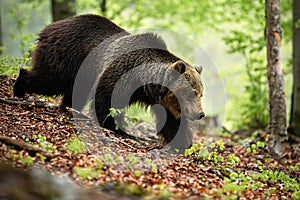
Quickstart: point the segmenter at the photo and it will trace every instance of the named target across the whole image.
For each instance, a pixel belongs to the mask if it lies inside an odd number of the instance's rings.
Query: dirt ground
[[[187,156],[169,153],[166,149],[151,148],[158,143],[158,139],[149,133],[146,137],[142,132],[148,129],[132,129],[132,134],[141,137],[136,140],[120,138],[108,130],[100,128],[89,119],[82,115],[74,122],[74,113],[63,111],[55,106],[58,102],[50,102],[38,96],[28,96],[24,99],[15,98],[12,93],[14,79],[4,75],[0,75],[0,163],[0,198],[5,197],[9,199],[131,199],[193,199],[206,198],[221,199],[228,197],[243,199],[291,199],[294,191],[284,188],[284,182],[268,180],[250,181],[246,190],[240,191],[227,189],[228,183],[224,180],[230,178],[230,173],[235,172],[239,174],[262,174],[261,166],[264,166],[264,170],[270,169],[275,172],[283,172],[296,181],[299,187],[300,169],[292,170],[288,168],[300,162],[299,145],[294,145],[289,148],[283,159],[277,159],[271,156],[266,147],[257,148],[251,152],[246,150],[257,141],[238,142],[243,139],[236,133],[221,138],[225,143],[225,149],[216,149],[216,155],[222,156],[223,160],[216,162],[198,157],[194,155]],[[230,155],[235,155],[240,161],[233,164],[227,165]],[[263,183],[256,188],[248,186],[258,182]],[[203,141],[208,137],[203,137],[198,133],[197,139]],[[237,185],[243,184],[236,178]]]

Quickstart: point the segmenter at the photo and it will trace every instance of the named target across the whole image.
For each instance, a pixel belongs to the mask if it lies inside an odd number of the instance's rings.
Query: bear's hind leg
[[[72,93],[68,92],[64,94],[61,105],[59,106],[64,109],[67,107],[72,108]],[[75,108],[74,108],[74,109],[78,110]]]

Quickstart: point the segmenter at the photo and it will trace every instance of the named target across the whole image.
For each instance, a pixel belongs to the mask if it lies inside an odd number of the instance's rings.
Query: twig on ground
[[[34,146],[25,142],[10,138],[11,137],[4,136],[0,136],[0,142],[4,143],[4,144],[13,146],[17,149],[20,149],[28,151],[29,155],[34,155],[38,153],[39,153],[44,156],[48,159],[50,159],[54,157],[55,156],[51,154],[42,149],[34,147]]]
[[[32,103],[17,101],[15,101],[6,99],[0,98],[0,103],[2,103],[10,105],[24,105],[28,106],[29,105],[34,105]]]

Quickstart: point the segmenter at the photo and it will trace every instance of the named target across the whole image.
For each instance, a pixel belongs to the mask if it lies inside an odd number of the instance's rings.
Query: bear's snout
[[[197,120],[199,120],[203,118],[204,116],[205,118],[205,113],[204,112],[200,112],[198,115]]]

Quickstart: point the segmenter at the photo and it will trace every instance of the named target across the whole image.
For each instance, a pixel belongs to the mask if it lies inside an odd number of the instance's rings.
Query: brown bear
[[[194,67],[169,52],[163,40],[159,37],[150,33],[132,35],[105,18],[97,15],[82,15],[56,22],[46,27],[39,35],[37,46],[32,56],[32,69],[28,71],[21,69],[14,87],[14,95],[22,97],[26,93],[34,93],[48,95],[63,95],[62,107],[71,107],[80,110],[87,101],[90,90],[94,87],[95,92],[91,97],[93,101],[93,107],[100,126],[107,128],[120,134],[125,134],[123,127],[117,130],[114,119],[110,114],[110,108],[122,108],[138,102],[141,106],[152,106],[152,111],[156,117],[158,134],[162,136],[165,143],[181,151],[189,147],[192,143],[192,136],[189,126],[189,120],[198,120],[205,116],[201,104],[201,99],[203,92],[203,87],[200,75],[203,67]],[[88,62],[85,60],[93,60]],[[77,95],[72,94],[77,92]]]

